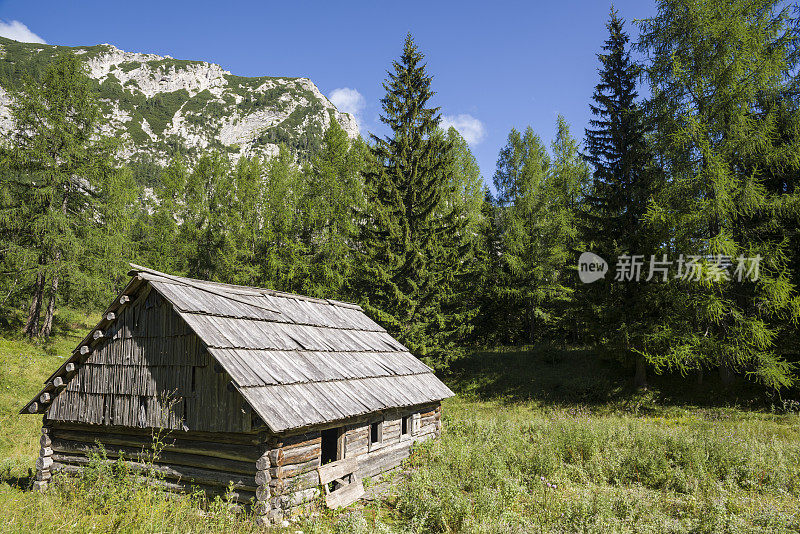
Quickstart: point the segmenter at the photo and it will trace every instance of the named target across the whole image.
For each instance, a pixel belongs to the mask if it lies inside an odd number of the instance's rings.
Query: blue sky
[[[42,0],[0,0],[0,35],[38,37],[48,43],[72,46],[110,43],[122,49],[214,62],[237,75],[308,76],[325,94],[350,111],[357,111],[362,132],[386,133],[378,119],[383,80],[392,60],[399,56],[405,34],[410,30],[427,59],[429,72],[434,75],[435,104],[441,107],[444,118],[461,129],[470,142],[487,183],[491,183],[498,152],[512,127],[522,129],[530,124],[548,145],[554,135],[556,115],[561,112],[571,125],[573,134],[580,139],[590,117],[588,105],[597,79],[597,55],[604,40],[610,2],[600,0],[529,2],[389,2],[372,0],[368,2],[248,2],[160,1],[140,0],[127,2]],[[614,4],[628,23],[629,32],[635,37],[636,28],[629,22],[655,14],[655,2],[644,0],[617,0]]]

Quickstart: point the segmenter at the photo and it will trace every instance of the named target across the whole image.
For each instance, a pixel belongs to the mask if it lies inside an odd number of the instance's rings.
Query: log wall
[[[41,441],[49,443],[49,460],[48,471],[61,471],[76,473],[90,462],[92,453],[97,453],[101,444],[110,463],[122,454],[133,472],[145,474],[151,469],[158,474],[162,484],[172,491],[202,489],[210,496],[226,494],[229,484],[233,482],[235,502],[251,504],[257,501],[256,463],[263,453],[263,437],[256,433],[215,433],[168,431],[154,433],[127,427],[100,427],[76,423],[54,422],[50,421]],[[37,462],[37,479],[40,470]],[[154,457],[154,443],[157,453]]]
[[[265,524],[299,513],[320,494],[317,468],[320,464],[321,452],[321,430],[315,429],[303,433],[285,436],[270,436],[265,442],[265,453],[256,466],[260,469],[259,503],[256,510]],[[359,457],[359,469],[356,475],[360,478],[375,476],[395,468],[410,455],[412,444],[439,436],[441,428],[441,407],[438,403],[390,413],[372,418],[364,418],[344,425],[344,436],[345,458]],[[369,445],[370,423],[380,421],[383,426],[382,439],[379,444]],[[401,420],[403,416],[411,416],[417,423],[412,426],[410,435],[401,436]]]

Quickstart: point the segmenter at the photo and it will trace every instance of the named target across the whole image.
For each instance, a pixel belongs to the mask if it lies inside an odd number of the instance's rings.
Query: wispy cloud
[[[16,20],[8,21],[8,22],[0,20],[0,36],[12,39],[21,42],[46,44],[46,42],[40,37],[31,31],[26,25],[21,22]]]
[[[356,120],[358,126],[360,131],[362,122],[361,113],[366,108],[366,101],[362,94],[355,89],[345,87],[334,89],[330,95],[330,100],[336,107],[340,111],[352,114]]]
[[[442,116],[440,127],[445,130],[452,127],[457,130],[469,145],[478,145],[485,137],[486,133],[484,125],[480,120],[468,114],[460,114],[456,115],[446,115]]]

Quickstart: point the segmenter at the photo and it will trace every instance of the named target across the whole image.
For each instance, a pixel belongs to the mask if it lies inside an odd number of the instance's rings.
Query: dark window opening
[[[377,444],[381,442],[382,438],[382,426],[381,422],[375,422],[370,425],[370,444]]]
[[[412,416],[408,416],[402,417],[401,422],[401,435],[407,435],[411,433],[411,422]]]
[[[148,418],[147,409],[148,399],[144,396],[139,396],[139,402],[138,421],[140,427],[148,427]]]
[[[336,461],[341,458],[339,445],[341,433],[341,428],[332,428],[321,431],[321,453],[320,464],[325,464]]]

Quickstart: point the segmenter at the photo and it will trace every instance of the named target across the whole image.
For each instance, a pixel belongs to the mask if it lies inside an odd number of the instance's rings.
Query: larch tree
[[[485,255],[480,237],[486,222],[483,206],[487,190],[480,173],[478,163],[467,142],[455,128],[451,127],[443,134],[449,153],[447,157],[448,164],[443,171],[445,193],[440,206],[435,213],[435,217],[456,217],[458,223],[451,226],[451,231],[441,235],[441,247],[443,260],[440,268],[444,269],[448,266],[447,291],[442,298],[443,322],[442,330],[446,332],[448,339],[462,341],[471,334],[481,306],[479,292],[474,289],[485,267]]]
[[[282,144],[279,153],[268,160],[265,165],[261,191],[260,209],[262,221],[258,259],[261,283],[266,287],[286,291],[301,292],[303,280],[308,274],[309,269],[306,245],[301,238],[303,224],[302,201],[306,194],[307,184],[292,152]]]
[[[304,220],[302,236],[308,258],[309,272],[302,282],[302,291],[308,295],[332,298],[344,298],[355,268],[354,245],[359,234],[356,214],[364,210],[364,195],[363,172],[367,163],[368,148],[361,138],[351,140],[335,120],[324,134],[320,150],[305,169],[307,187],[302,203]]]
[[[184,197],[182,218],[182,240],[189,244],[188,257],[188,274],[194,278],[221,281],[233,280],[232,261],[236,256],[234,233],[236,227],[235,182],[228,156],[217,152],[210,152],[200,157],[187,177]]]
[[[551,166],[550,157],[540,138],[529,126],[521,136],[512,129],[508,143],[501,151],[495,178],[496,186],[505,180],[504,188],[498,187],[507,204],[504,211],[503,222],[504,227],[502,260],[508,274],[504,281],[503,294],[513,307],[518,333],[525,341],[531,341],[541,336],[546,328],[551,327],[554,319],[550,305],[554,299],[559,298],[564,288],[560,274],[566,262],[566,249],[563,244],[553,181],[550,176]],[[509,159],[504,154],[512,154]]]
[[[90,305],[113,284],[113,275],[122,272],[124,234],[135,189],[131,183],[129,174],[113,166],[117,143],[100,132],[100,114],[88,77],[80,60],[72,54],[64,54],[48,66],[39,80],[28,79],[12,95],[11,113],[15,128],[3,153],[3,185],[6,192],[0,223],[12,238],[9,243],[9,257],[16,258],[15,272],[23,274],[31,293],[24,331],[31,337],[48,337],[52,329],[54,314],[65,285],[76,304]]]
[[[683,283],[680,297],[690,318],[666,325],[662,350],[649,354],[653,362],[675,368],[718,367],[725,382],[737,371],[774,389],[796,384],[796,373],[776,340],[782,327],[800,320],[800,301],[788,264],[787,235],[779,228],[788,220],[797,220],[799,202],[796,188],[774,188],[776,173],[797,172],[799,144],[796,112],[790,112],[788,129],[781,97],[796,72],[795,51],[796,35],[783,2],[766,0],[660,0],[657,15],[642,22],[641,48],[652,58],[648,72],[654,97],[669,111],[659,123],[658,137],[671,177],[647,215],[653,223],[665,227],[679,252],[700,258],[701,280]],[[735,270],[741,264],[749,270],[740,281]]]
[[[556,134],[551,146],[551,165],[549,173],[550,207],[549,212],[560,249],[560,258],[554,266],[554,278],[559,280],[560,290],[554,293],[551,303],[553,323],[558,325],[560,337],[576,340],[578,336],[578,319],[575,315],[573,305],[577,283],[577,278],[575,269],[580,251],[579,212],[584,204],[590,181],[590,171],[589,166],[580,153],[578,141],[571,135],[569,125],[562,115],[557,116]]]

